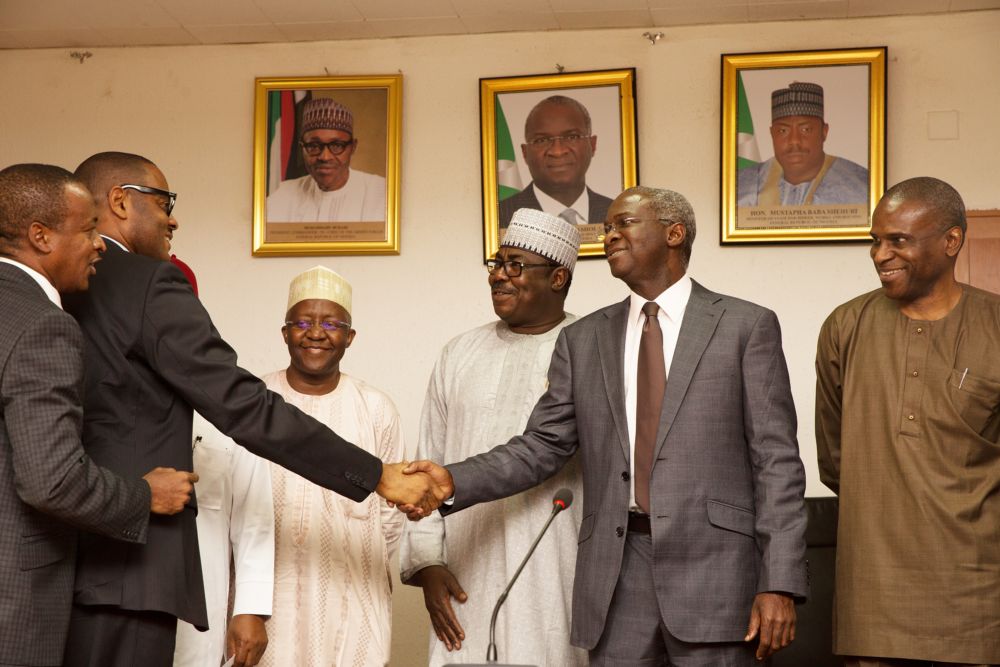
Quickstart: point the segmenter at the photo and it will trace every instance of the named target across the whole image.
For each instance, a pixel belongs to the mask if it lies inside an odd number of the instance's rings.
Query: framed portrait
[[[533,208],[557,215],[577,225],[582,235],[580,257],[603,256],[603,225],[610,202],[624,189],[635,185],[638,179],[635,95],[635,68],[626,69],[480,79],[481,140],[484,236],[484,260],[494,257],[515,209]]]
[[[253,222],[253,256],[270,256],[375,254],[399,254],[399,209],[402,75],[303,78],[257,78],[255,84]]]
[[[885,125],[886,47],[859,49],[722,55],[721,243],[846,241],[868,239],[871,214],[885,187]]]

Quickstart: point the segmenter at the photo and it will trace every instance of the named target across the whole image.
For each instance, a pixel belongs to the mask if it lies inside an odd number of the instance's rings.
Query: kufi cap
[[[286,312],[301,301],[311,299],[323,299],[337,303],[350,314],[352,303],[352,287],[342,276],[324,266],[316,266],[296,276],[290,283]]]
[[[330,98],[316,98],[308,101],[303,105],[302,118],[302,134],[312,130],[321,129],[345,131],[353,136],[353,114],[348,108]]]
[[[824,118],[824,92],[822,86],[813,83],[793,82],[786,88],[772,91],[772,121],[789,116],[812,116]]]
[[[581,240],[580,233],[576,226],[559,217],[553,216],[539,210],[524,208],[516,210],[500,246],[505,247],[517,247],[538,254],[555,262],[573,272],[579,251]]]

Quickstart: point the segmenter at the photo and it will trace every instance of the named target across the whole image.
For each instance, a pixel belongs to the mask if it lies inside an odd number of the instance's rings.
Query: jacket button
[[[631,478],[629,472],[625,471],[621,473],[621,479],[626,482],[629,482]]]
[[[616,534],[618,537],[622,537],[624,535],[625,531],[623,527],[620,526],[616,528]]]

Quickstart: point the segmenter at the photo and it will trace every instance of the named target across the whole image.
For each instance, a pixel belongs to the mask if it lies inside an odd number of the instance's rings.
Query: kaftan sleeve
[[[229,536],[232,547],[235,588],[233,615],[248,614],[270,616],[272,611],[275,543],[274,513],[270,466],[268,462],[234,443],[231,468],[232,480],[232,505]]]
[[[842,387],[842,361],[839,340],[839,328],[835,312],[829,316],[822,326],[817,344],[816,367],[815,430],[820,477],[823,483],[837,494],[839,491],[839,484],[841,449]]]
[[[392,463],[401,461],[407,458],[401,430],[399,414],[395,406],[387,396],[381,396],[383,404],[374,420],[377,455],[383,462]],[[397,509],[391,506],[383,499],[379,498],[383,536],[386,544],[387,557],[390,561],[398,548],[405,521],[405,515]]]
[[[418,460],[430,460],[444,464],[444,451],[446,442],[448,410],[446,395],[447,348],[439,359],[430,378],[422,411],[416,458]],[[439,512],[435,512],[418,522],[407,522],[400,552],[400,577],[405,584],[420,570],[433,565],[447,565],[445,549],[445,523]]]

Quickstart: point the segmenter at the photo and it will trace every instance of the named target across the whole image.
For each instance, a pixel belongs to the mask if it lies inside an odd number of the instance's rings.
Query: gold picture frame
[[[480,98],[484,241],[484,261],[493,257],[498,250],[503,231],[515,207],[545,208],[533,193],[539,168],[528,162],[528,143],[521,144],[521,151],[515,148],[517,137],[522,136],[527,116],[535,106],[554,95],[568,98],[585,109],[591,120],[591,136],[582,138],[573,129],[569,135],[579,143],[586,141],[591,155],[576,178],[584,180],[588,215],[575,218],[582,234],[581,257],[603,256],[602,227],[607,204],[623,190],[636,184],[638,178],[635,95],[635,68],[480,79]],[[564,144],[565,139],[557,142],[550,139],[547,150]],[[507,196],[501,197],[501,187]]]
[[[402,75],[389,75],[300,78],[259,78],[255,79],[253,182],[253,233],[252,254],[256,256],[347,255],[399,255],[399,211],[402,92]],[[344,119],[343,107],[349,110],[351,132],[321,128],[326,133],[311,144],[319,147],[319,156],[309,156],[301,143],[302,108],[310,99],[331,98],[338,103],[336,118]]]
[[[869,239],[870,216],[885,188],[885,100],[887,47],[722,55],[721,156],[721,244],[787,242],[850,241]],[[821,118],[790,130],[801,119],[815,118],[815,106],[806,106],[806,115],[791,114],[810,89],[814,95],[817,87]],[[770,134],[769,141],[757,140]]]

